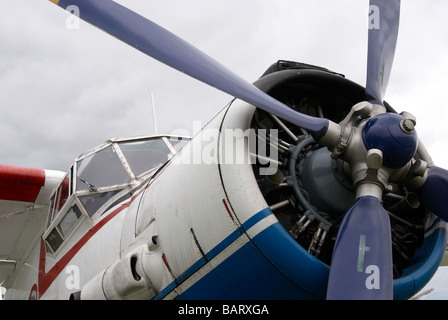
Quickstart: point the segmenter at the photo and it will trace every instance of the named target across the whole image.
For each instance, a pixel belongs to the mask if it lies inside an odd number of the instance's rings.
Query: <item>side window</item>
[[[69,196],[69,178],[66,176],[62,182],[60,186],[57,191],[55,202],[55,211],[57,212],[61,210],[61,209],[65,204]]]
[[[74,226],[80,217],[81,217],[82,213],[76,204],[75,203],[68,211],[61,220],[58,226],[62,236],[63,237],[65,238]]]
[[[55,253],[58,249],[82,216],[82,212],[76,203],[74,203],[63,216],[60,220],[58,224],[49,232],[45,239],[47,246],[47,250],[53,253]]]
[[[50,199],[49,214],[47,222],[47,229],[51,223],[57,216],[59,212],[65,204],[72,193],[72,188],[73,166],[67,174],[59,186],[53,194]]]
[[[123,190],[120,189],[118,190],[113,190],[108,192],[96,193],[84,195],[79,195],[79,199],[84,208],[87,212],[90,217],[92,217],[97,211],[103,205],[110,199],[117,194]]]
[[[54,200],[56,196],[56,193],[55,193],[51,196],[50,201],[49,208],[49,212],[47,221],[47,225],[46,227],[48,230],[48,228],[53,220],[55,215],[54,210]]]
[[[63,240],[60,234],[55,227],[48,236],[47,235],[46,241],[48,244],[47,249],[50,249],[53,253],[57,251],[57,250],[60,246],[62,244]]]

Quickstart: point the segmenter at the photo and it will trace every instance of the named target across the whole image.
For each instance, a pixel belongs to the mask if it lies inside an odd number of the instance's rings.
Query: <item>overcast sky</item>
[[[192,132],[192,121],[200,121],[204,124],[230,101],[231,97],[163,65],[82,21],[79,29],[69,30],[66,26],[68,14],[47,0],[0,0],[0,163],[66,171],[77,156],[111,138],[153,133],[150,93],[154,93],[159,131],[169,133],[181,129]],[[353,81],[365,86],[367,41],[367,0],[228,0],[222,1],[200,0],[120,0],[119,2],[173,32],[202,50],[250,82],[255,81],[268,66],[280,59],[293,60],[322,66],[344,74]],[[448,168],[448,110],[448,102],[444,95],[448,89],[448,1],[442,0],[421,1],[403,0],[402,5],[399,40],[386,99],[397,111],[407,110],[416,116],[418,133],[437,165]]]

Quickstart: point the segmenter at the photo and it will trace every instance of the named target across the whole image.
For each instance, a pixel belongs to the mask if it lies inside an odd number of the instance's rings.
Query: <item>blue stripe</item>
[[[271,210],[269,208],[265,208],[247,220],[242,226],[246,231],[252,227],[257,223],[270,215],[272,215],[273,214]]]
[[[255,236],[248,242],[200,279],[178,297],[180,299],[325,299],[329,267],[311,255],[293,239],[279,223],[274,223]],[[411,265],[399,279],[394,279],[394,299],[406,299],[414,294],[432,277],[436,270],[445,250],[447,233],[445,228],[437,228],[431,235],[426,238],[418,254],[414,258]],[[231,244],[242,236],[249,229],[272,213],[269,209],[263,209],[245,222],[240,229],[234,231],[205,255],[209,262]],[[173,290],[207,263],[205,259],[201,258],[160,292],[154,299],[162,299]]]
[[[279,299],[283,300],[292,299],[311,299],[315,298],[285,277],[272,263],[263,256],[253,242],[249,241],[238,250],[211,271],[178,297],[179,300],[193,299],[224,300],[257,300],[268,299],[272,300]],[[268,238],[271,234],[269,229],[275,229],[275,224],[266,229],[257,236]]]
[[[281,274],[291,282],[298,286],[303,290],[307,292],[307,298],[324,299],[326,294],[327,283],[329,272],[329,266],[325,264],[312,255],[306,250],[282,227],[280,223],[276,223],[253,238],[252,241],[257,248],[270,263],[275,266],[277,273]]]
[[[216,256],[244,234],[244,231],[246,231],[259,222],[270,215],[273,214],[272,211],[267,208],[257,213],[250,218],[244,223],[242,224],[241,229],[237,229],[228,236],[221,242],[209,251],[206,255],[207,260],[209,261],[216,257]],[[162,299],[178,285],[182,283],[206,264],[207,262],[203,257],[195,263],[186,270],[171,283],[165,288],[158,293],[153,299],[156,300]]]

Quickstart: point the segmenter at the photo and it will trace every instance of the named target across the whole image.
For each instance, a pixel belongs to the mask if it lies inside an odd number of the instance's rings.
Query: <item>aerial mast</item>
[[[157,126],[156,115],[155,109],[154,96],[153,92],[151,92],[151,99],[152,111],[153,121],[154,133],[157,134],[158,134],[158,130]]]

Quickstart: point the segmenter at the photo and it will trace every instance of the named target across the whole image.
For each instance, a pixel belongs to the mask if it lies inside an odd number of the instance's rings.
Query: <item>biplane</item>
[[[78,13],[81,18],[149,56],[235,97],[194,137],[160,134],[112,140],[80,155],[67,172],[0,165],[0,283],[8,289],[6,299],[385,299],[408,299],[420,290],[436,272],[446,248],[446,222],[448,213],[444,205],[448,189],[448,172],[434,164],[416,132],[416,118],[408,112],[397,113],[384,99],[397,41],[400,7],[400,0],[371,0],[369,9],[367,81],[364,87],[331,70],[307,64],[281,60],[275,63],[253,84],[247,82],[188,43],[149,20],[111,0],[50,0],[60,7]]]

